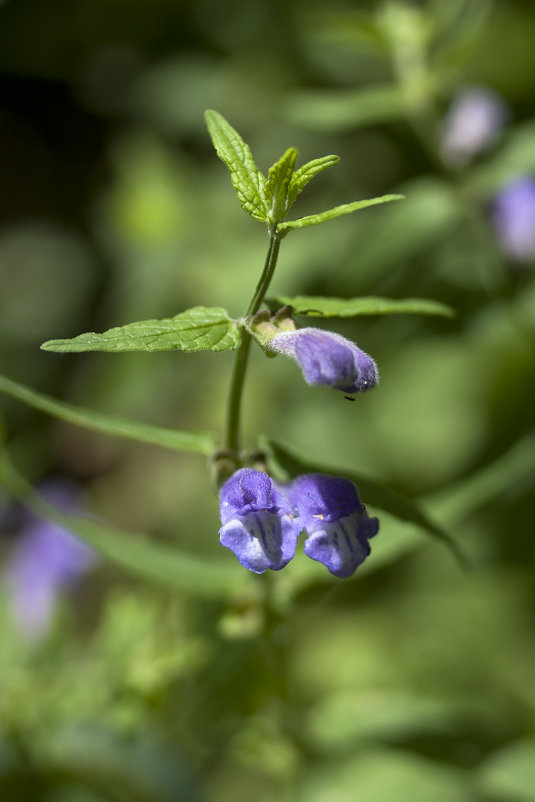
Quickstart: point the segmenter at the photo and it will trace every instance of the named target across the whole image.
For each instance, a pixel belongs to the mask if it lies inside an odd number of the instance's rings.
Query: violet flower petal
[[[220,532],[220,543],[233,552],[243,566],[256,573],[263,573],[266,569],[280,570],[291,560],[295,553],[300,526],[290,507],[268,475],[262,471],[247,468],[237,471],[220,489],[220,513],[222,525]]]
[[[535,256],[535,180],[529,177],[521,177],[510,183],[497,195],[494,202],[492,212],[493,221],[505,253],[514,260],[520,262],[530,262]]]
[[[48,628],[57,598],[65,588],[72,585],[95,564],[96,556],[92,549],[58,524],[38,517],[28,510],[25,525],[14,546],[6,566],[6,576],[13,615],[25,636],[35,640],[43,636]],[[50,480],[39,489],[46,498],[64,509],[75,509],[75,491],[69,483],[61,480]]]
[[[294,557],[300,528],[289,514],[280,515],[264,511],[251,513],[243,517],[236,518],[230,521],[220,529],[220,541],[222,545],[234,552],[239,561],[243,566],[256,573],[264,573],[267,569],[280,570]]]
[[[340,578],[346,578],[352,575],[358,566],[363,563],[371,550],[367,540],[378,533],[379,523],[377,518],[370,518],[364,514],[356,513],[339,519],[331,523],[318,521],[313,529],[307,528],[308,536],[304,545],[304,549],[307,556],[324,564],[332,574]]]
[[[355,485],[347,479],[319,474],[306,474],[296,478],[291,484],[289,492],[289,501],[297,507],[301,524],[306,530],[307,537],[304,548],[308,557],[323,563],[336,576],[343,578],[351,576],[359,565],[363,562],[370,552],[368,539],[378,533],[379,523],[378,518],[369,518],[365,507],[360,501]]]
[[[442,124],[441,135],[441,151],[444,162],[454,167],[461,167],[469,163],[475,156],[491,147],[498,139],[508,119],[508,110],[502,98],[495,92],[485,87],[471,87],[460,92],[455,98],[449,111]]]
[[[352,394],[370,389],[378,383],[378,372],[374,360],[354,343],[336,333],[308,327],[291,332],[282,332],[274,336],[269,345],[270,350],[287,356],[295,360],[301,368],[306,382],[311,385],[326,385],[343,392]]]

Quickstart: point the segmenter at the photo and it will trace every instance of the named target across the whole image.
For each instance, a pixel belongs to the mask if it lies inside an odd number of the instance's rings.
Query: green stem
[[[240,451],[240,429],[241,403],[251,341],[251,334],[243,327],[241,344],[237,352],[231,383],[228,404],[226,438],[226,448],[236,452]],[[280,246],[281,235],[277,232],[276,228],[271,228],[270,233],[270,240],[263,271],[245,315],[251,316],[258,312],[275,270]]]
[[[263,271],[252,299],[249,305],[246,315],[251,316],[258,312],[274,273],[278,257],[281,239],[281,235],[275,227],[270,230],[270,240]]]

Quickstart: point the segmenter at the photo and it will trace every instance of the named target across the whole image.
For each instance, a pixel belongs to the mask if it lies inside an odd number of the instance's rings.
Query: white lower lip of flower
[[[346,569],[351,572],[368,556],[370,550],[368,544],[364,545],[359,541],[357,532],[359,523],[362,517],[359,512],[330,523],[323,523],[309,535],[304,545],[305,553],[310,557],[325,564],[332,573],[337,573]]]
[[[233,551],[243,565],[260,574],[268,568],[277,569],[283,567],[293,555],[295,548],[295,542],[290,555],[285,556],[284,537],[283,529],[279,515],[262,511],[234,518],[222,527],[220,531],[220,541],[222,545]]]

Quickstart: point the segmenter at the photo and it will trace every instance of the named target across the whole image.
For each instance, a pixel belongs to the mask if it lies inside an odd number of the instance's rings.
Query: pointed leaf
[[[88,332],[71,339],[53,340],[45,342],[40,348],[48,351],[65,352],[106,351],[106,352],[179,350],[190,352],[205,350],[222,351],[235,349],[239,346],[241,337],[237,323],[229,318],[228,314],[223,308],[209,308],[197,306],[168,319],[140,321],[113,328],[103,333]]]
[[[374,205],[381,204],[396,200],[404,199],[403,195],[392,194],[370,199],[364,200],[338,206],[324,212],[304,217],[296,220],[283,222],[279,224],[278,229],[282,231],[316,224],[369,207]]]
[[[450,550],[463,567],[467,567],[467,559],[454,539],[422,511],[414,501],[405,499],[374,480],[355,472],[343,469],[343,477],[352,481],[357,487],[363,503],[384,511],[403,521],[416,525],[432,536],[442,541]],[[292,478],[304,473],[325,473],[333,475],[340,475],[340,470],[306,461],[302,459],[278,443],[268,439],[267,446],[276,464]]]
[[[8,487],[14,495],[33,509],[37,515],[53,521],[81,538],[111,561],[141,577],[196,596],[210,598],[221,598],[248,586],[248,574],[231,563],[216,562],[184,552],[177,546],[164,545],[153,541],[146,536],[124,532],[83,516],[65,512],[52,505],[30,487],[28,483],[11,466],[8,475]],[[214,543],[218,539],[214,532]],[[215,521],[214,530],[218,529]]]
[[[327,155],[327,156],[316,159],[305,164],[294,173],[291,179],[288,192],[288,209],[292,206],[296,198],[308,183],[318,174],[328,168],[337,164],[341,159],[336,155]]]
[[[297,91],[290,95],[284,110],[287,117],[296,124],[317,131],[328,132],[330,135],[372,125],[382,124],[403,118],[405,113],[403,94],[399,88],[390,84],[381,85],[376,84],[356,89],[326,89]]]
[[[266,221],[269,208],[264,194],[265,178],[257,168],[250,150],[248,146],[237,132],[225,119],[222,115],[213,110],[207,110],[204,115],[211,139],[218,155],[228,168],[231,175],[231,179],[243,209],[254,219],[260,221]]]
[[[492,751],[477,768],[476,776],[477,788],[480,788],[485,798],[499,800],[509,800],[509,802],[531,802],[535,785],[535,737],[523,737],[498,748]]]
[[[58,401],[50,397],[0,375],[0,391],[9,395],[43,412],[72,424],[110,435],[122,437],[172,449],[199,453],[208,456],[214,451],[215,445],[211,434],[206,432],[187,432],[134,422],[114,416],[110,416]]]
[[[269,170],[268,179],[265,188],[266,200],[270,207],[270,222],[277,222],[285,217],[290,205],[288,202],[288,189],[294,171],[294,167],[298,152],[295,148],[290,148],[283,155]]]
[[[455,311],[450,307],[434,300],[413,298],[398,300],[376,297],[358,297],[346,299],[317,296],[291,296],[278,295],[273,298],[266,300],[270,307],[275,308],[279,306],[292,306],[296,315],[303,315],[311,317],[352,317],[364,315],[405,314],[419,314],[438,315],[446,317],[454,317]]]

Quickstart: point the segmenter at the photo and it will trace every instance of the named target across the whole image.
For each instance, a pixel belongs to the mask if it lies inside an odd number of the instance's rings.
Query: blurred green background
[[[458,0],[403,3],[299,0],[92,0],[6,0],[0,4],[0,372],[42,392],[87,407],[162,425],[221,432],[232,354],[89,354],[60,356],[39,351],[40,342],[143,319],[167,317],[199,302],[242,314],[264,262],[266,231],[243,214],[204,127],[203,109],[216,108],[243,134],[263,171],[290,145],[300,149],[300,162],[334,152],[342,164],[314,181],[295,207],[300,216],[357,199],[401,191],[408,199],[295,233],[284,241],[273,291],[282,294],[421,296],[443,301],[458,310],[454,320],[406,316],[364,317],[331,325],[374,356],[381,369],[381,386],[350,405],[326,388],[307,388],[293,363],[254,353],[245,399],[245,439],[253,449],[261,431],[317,462],[375,477],[420,504],[458,540],[474,564],[463,573],[447,551],[416,528],[383,514],[371,557],[352,580],[338,581],[300,555],[276,579],[276,607],[282,619],[266,642],[255,585],[240,594],[204,594],[152,585],[103,560],[71,592],[60,595],[48,631],[36,640],[15,625],[7,579],[2,582],[0,609],[0,798],[41,802],[305,802],[527,802],[535,799],[534,487],[535,483],[535,277],[533,259],[509,259],[491,222],[494,198],[514,177],[535,174],[535,9],[531,0]],[[74,479],[84,492],[84,509],[119,529],[140,532],[225,566],[235,558],[219,547],[217,502],[204,459],[95,434],[54,420],[3,396],[0,420],[13,462],[32,484],[54,475]],[[456,168],[441,159],[441,124],[459,91],[475,85],[493,89],[508,107],[507,123],[491,147]],[[23,529],[21,510],[5,491],[0,500],[1,553],[7,566]]]

